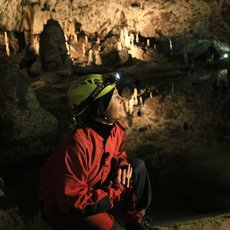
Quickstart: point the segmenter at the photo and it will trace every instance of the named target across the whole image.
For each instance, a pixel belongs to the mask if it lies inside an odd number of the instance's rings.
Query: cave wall
[[[0,0],[0,57],[5,51],[8,56],[17,53],[25,47],[32,48],[37,55],[40,51],[40,35],[44,31],[44,27],[50,19],[55,20],[60,26],[64,34],[65,45],[73,62],[77,60],[77,64],[86,63],[83,65],[89,65],[94,62],[97,65],[106,64],[106,60],[114,56],[126,60],[119,63],[123,63],[129,59],[129,54],[139,60],[152,61],[153,52],[162,52],[167,55],[179,56],[184,55],[185,63],[188,64],[188,59],[195,59],[207,51],[208,47],[212,46],[220,52],[230,52],[229,43],[230,28],[229,21],[230,3],[226,0],[200,1],[196,0],[188,1],[165,1],[161,0],[155,1],[135,1],[131,0],[121,1],[113,1],[109,0],[99,1],[92,0],[82,1],[77,0],[61,1],[56,0],[52,1],[38,0],[8,1]],[[148,53],[142,53],[146,47],[154,49]],[[107,62],[107,64],[114,64],[114,60]],[[139,47],[132,45],[138,43]],[[108,37],[113,40],[108,41]]]

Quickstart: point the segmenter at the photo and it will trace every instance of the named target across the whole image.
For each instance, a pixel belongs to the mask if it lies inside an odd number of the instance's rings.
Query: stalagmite
[[[150,90],[150,98],[152,98],[152,92]]]
[[[7,32],[4,32],[5,43],[7,56],[9,57],[10,55],[10,50],[8,38]]]
[[[99,46],[100,42],[100,38],[98,36],[96,44],[98,44]]]

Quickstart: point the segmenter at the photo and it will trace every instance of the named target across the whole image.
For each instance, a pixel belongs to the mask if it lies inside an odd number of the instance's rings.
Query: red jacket
[[[127,156],[123,149],[125,134],[124,129],[115,123],[110,135],[105,144],[102,137],[90,128],[81,128],[77,129],[72,133],[66,136],[54,154],[49,157],[41,171],[40,192],[40,200],[52,204],[56,204],[62,211],[67,212],[73,207],[84,215],[89,215],[105,211],[112,208],[115,201],[118,201],[123,190],[123,186],[119,183],[107,180],[110,172],[111,168],[118,167],[118,164],[127,165],[126,157]]]

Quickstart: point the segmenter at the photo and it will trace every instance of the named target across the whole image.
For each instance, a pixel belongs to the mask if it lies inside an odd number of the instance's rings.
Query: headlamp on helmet
[[[114,84],[112,83],[118,84],[116,83],[120,80],[120,76],[119,73],[115,72],[114,72],[112,73],[111,73],[103,75],[104,83],[105,84],[109,83],[110,84]]]

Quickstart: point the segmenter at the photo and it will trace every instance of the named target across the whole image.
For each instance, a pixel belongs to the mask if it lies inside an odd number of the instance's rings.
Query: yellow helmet
[[[69,103],[71,107],[71,108],[75,109],[77,113],[79,113],[85,109],[89,103],[94,101],[99,98],[103,96],[115,88],[117,83],[120,78],[119,74],[117,73],[110,73],[108,74],[103,74],[105,75],[97,74],[91,74],[83,77],[77,80],[69,87],[68,94]]]

